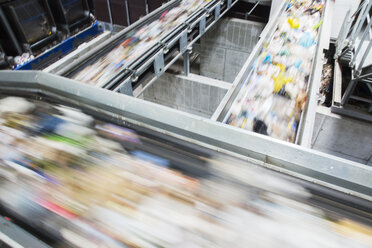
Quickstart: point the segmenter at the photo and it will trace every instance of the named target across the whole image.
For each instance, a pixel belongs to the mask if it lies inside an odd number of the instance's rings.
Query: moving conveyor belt
[[[309,140],[302,142],[301,135],[296,135],[304,124],[304,117],[307,113],[306,103],[314,105],[314,94],[310,91],[320,83],[314,82],[315,72],[318,67],[318,60],[323,49],[323,39],[328,36],[321,32],[326,9],[326,1],[321,0],[313,1],[308,1],[292,1],[283,3],[277,15],[268,26],[265,34],[248,61],[249,65],[244,68],[238,79],[237,87],[233,87],[221,104],[219,109],[215,114],[214,118],[228,124],[290,142],[307,145]],[[312,129],[307,129],[306,133],[312,134]],[[316,112],[313,107],[310,112]]]
[[[24,222],[30,228],[53,237],[57,244],[85,247],[106,244],[110,247],[121,247],[125,244],[136,247],[148,246],[179,247],[194,245],[213,247],[252,246],[256,247],[301,246],[322,247],[325,243],[340,246],[357,247],[370,246],[372,169],[366,166],[232,127],[145,101],[82,84],[72,80],[41,72],[0,72],[0,90],[3,101],[5,96],[20,96],[26,99],[25,110],[31,101],[38,108],[31,112],[19,114],[16,108],[5,113],[7,108],[17,106],[18,99],[12,102],[1,102],[0,112],[2,129],[21,127],[19,132],[7,132],[0,141],[4,146],[12,134],[19,135],[10,149],[17,152],[15,161],[0,155],[7,164],[1,172],[6,179],[1,179],[1,213]],[[130,174],[136,165],[139,170],[132,176],[138,187],[113,180],[99,184],[106,178],[116,179]],[[46,163],[29,151],[36,148],[41,144],[50,151],[42,156],[52,156]],[[44,122],[45,118],[50,121],[61,121],[65,124],[54,130]],[[125,159],[117,166],[104,164],[113,156],[118,160]],[[164,187],[160,189],[147,184],[149,177]],[[53,156],[55,149],[62,149],[69,159],[62,159],[61,154]],[[36,140],[28,146],[22,146],[31,142],[22,136],[25,132]],[[84,126],[84,121],[93,121],[88,116],[93,116],[95,125]],[[59,187],[55,178],[71,187]],[[60,104],[83,110],[84,114],[66,107]],[[86,139],[75,138],[85,134],[94,135]],[[66,176],[77,171],[75,178]],[[362,239],[355,241],[354,235],[359,235]],[[88,141],[94,139],[98,141],[93,145]],[[13,176],[17,169],[17,184]],[[103,201],[96,202],[86,195]],[[71,128],[78,123],[79,129]],[[32,160],[21,159],[23,155]],[[154,172],[150,176],[146,171]]]
[[[188,46],[190,46],[229,9],[236,3],[236,0],[216,1],[217,0],[207,1],[202,0],[196,1],[178,1],[171,2],[119,33],[114,37],[101,45],[79,60],[57,72],[58,75],[63,75],[87,83],[97,86],[117,90],[126,83],[138,83],[138,79],[142,79],[146,73],[151,73],[159,76],[185,52]],[[175,51],[178,51],[179,55],[174,58]]]
[[[339,246],[358,247],[371,247],[372,210],[370,202],[311,183],[262,168],[257,168],[253,161],[247,162],[151,130],[129,122],[122,123],[121,117],[113,118],[98,110],[94,110],[77,105],[68,98],[58,98],[45,92],[33,93],[28,89],[9,90],[0,83],[0,119],[1,150],[0,157],[0,193],[1,213],[25,224],[34,232],[49,236],[49,244],[76,247],[187,247],[193,245],[197,247],[224,247],[253,245],[257,247],[306,247],[310,244],[319,247]]]
[[[24,90],[28,92],[40,92],[47,93],[57,99],[67,99],[92,110],[106,113],[116,119],[116,118],[143,126],[148,128],[198,145],[215,147],[219,151],[228,153],[238,157],[248,157],[258,161],[261,166],[268,167],[278,171],[320,184],[339,191],[365,199],[371,199],[372,195],[371,168],[363,165],[288,143],[233,127],[193,115],[139,99],[83,84],[77,84],[76,81],[42,72],[0,72],[0,88],[2,92],[6,90],[13,91]]]
[[[323,20],[326,16],[329,1],[309,1],[293,5],[284,2],[279,10],[277,15],[267,27],[267,31],[248,60],[247,65],[238,76],[211,119],[220,121],[277,138],[294,143],[309,146],[315,116],[314,99],[314,92],[319,71],[319,60],[327,35],[323,32]],[[203,8],[198,9],[188,17],[186,24],[175,25],[166,32],[157,37],[160,41],[152,43],[147,41],[148,48],[133,55],[131,59],[123,60],[121,56],[125,53],[121,44],[133,42],[140,33],[146,34],[142,39],[152,37],[147,27],[166,20],[168,10],[177,8],[180,1],[170,3],[151,15],[125,30],[68,66],[56,73],[77,79],[78,75],[86,81],[100,87],[127,94],[132,96],[132,89],[143,82],[147,82],[140,94],[157,78],[161,75],[211,26],[236,2],[225,1],[223,5],[218,1],[211,1]],[[110,64],[104,59],[111,56]],[[262,89],[268,93],[263,97]],[[121,49],[115,56],[112,54]],[[300,24],[293,23],[300,20]],[[277,28],[280,22],[282,27]],[[275,55],[275,49],[279,50]],[[260,75],[269,73],[270,75]]]

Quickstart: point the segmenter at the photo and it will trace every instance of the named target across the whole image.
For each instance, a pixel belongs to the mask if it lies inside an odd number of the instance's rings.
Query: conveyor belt
[[[101,57],[103,57],[109,53],[113,49],[118,46],[124,41],[130,37],[135,31],[148,24],[158,19],[162,13],[175,7],[178,6],[181,0],[173,0],[163,6],[157,10],[151,13],[144,18],[136,22],[120,32],[107,41],[103,43],[91,52],[87,54],[81,59],[74,62],[74,63],[67,67],[55,72],[56,74],[61,75],[72,76],[91,64],[93,63]]]
[[[261,38],[244,67],[234,82],[234,87],[230,90],[212,118],[238,127],[309,147],[315,114],[314,104],[316,105],[314,90],[318,84],[317,79],[320,75],[318,62],[328,36],[323,32],[323,21],[330,16],[325,17],[328,10],[329,1],[306,1],[302,3],[296,2],[283,3],[276,16],[267,26]],[[304,132],[304,126],[310,127]]]
[[[210,145],[221,151],[238,156],[250,157],[260,162],[261,166],[268,167],[299,178],[365,199],[371,199],[372,195],[370,188],[372,188],[372,171],[370,167],[304,148],[287,143],[280,142],[272,138],[259,135],[202,118],[155,104],[150,102],[82,84],[77,84],[76,81],[41,72],[0,72],[0,90],[18,91],[22,89],[31,92],[45,92],[60,100],[61,96],[95,111],[104,112],[116,118],[120,117],[124,120],[199,145]]]
[[[187,5],[183,6],[190,12],[185,16],[181,16],[177,18],[177,23],[169,22],[169,18],[174,18],[175,13],[179,15],[186,12],[175,12],[179,5],[188,4],[188,1],[179,1],[171,1],[171,2],[132,25],[95,49],[85,56],[63,69],[57,72],[58,75],[62,75],[92,84],[98,87],[104,87],[118,91],[125,84],[130,82],[136,85],[145,77],[145,74],[155,74],[156,77],[159,76],[185,52],[188,46],[191,47],[194,42],[237,2],[232,0],[218,1],[217,0],[207,1],[189,2],[194,4],[193,10]],[[151,25],[163,23],[167,23],[167,30],[162,30],[159,34],[156,27]],[[147,40],[137,44],[141,35],[148,35]],[[96,76],[97,71],[106,71]],[[111,55],[109,63],[104,62]],[[150,30],[143,29],[152,26]],[[124,54],[129,54],[129,56],[124,58]],[[147,33],[140,34],[143,30]],[[122,51],[119,49],[124,44]],[[175,57],[175,52],[180,53]],[[129,45],[132,43],[137,45]]]
[[[264,216],[274,214],[281,215],[286,221],[282,225],[295,224],[296,234],[304,231],[299,223],[298,218],[302,219],[301,224],[313,228],[308,230],[310,237],[316,237],[317,230],[321,230],[321,237],[330,242],[344,242],[350,245],[355,244],[352,240],[352,236],[342,236],[345,230],[362,234],[363,230],[370,232],[369,227],[372,228],[371,215],[372,211],[370,202],[317,185],[265,169],[258,169],[253,162],[247,163],[216,152],[148,129],[128,122],[123,124],[120,118],[115,119],[102,113],[88,109],[83,109],[86,114],[93,115],[97,120],[97,125],[103,125],[107,121],[133,130],[136,135],[129,139],[124,140],[116,139],[134,158],[139,155],[130,151],[142,151],[162,158],[170,162],[166,167],[174,169],[194,178],[202,183],[205,180],[218,183],[220,190],[227,190],[221,185],[230,184],[228,188],[233,195],[239,193],[234,190],[244,190],[245,195],[249,194],[249,202],[244,211],[252,211],[259,216]],[[78,219],[66,217],[66,212],[32,200],[37,195],[26,188],[28,178],[20,175],[16,185],[3,179],[0,180],[2,185],[0,197],[2,213],[26,224],[26,228],[48,235],[52,244],[61,244],[61,242],[74,246],[81,245],[89,237],[100,243],[105,243],[113,247],[122,247],[107,233],[98,231],[94,225],[90,227],[89,221],[86,216]],[[42,99],[44,103],[41,111],[45,111],[49,108],[46,103],[61,103],[61,100],[42,94],[28,93],[19,89],[15,95],[26,97],[36,104]],[[256,246],[270,245],[269,240],[276,236],[267,234],[265,243],[262,239]],[[250,224],[257,224],[257,234],[260,229],[260,218],[251,219]],[[62,101],[68,106],[80,108],[82,107],[72,104],[68,98]],[[78,240],[67,234],[70,230],[75,233]],[[284,243],[291,242],[285,235],[281,237]],[[215,201],[219,201],[219,197],[224,197],[223,194],[215,197]],[[297,218],[292,224],[288,218]],[[312,227],[311,220],[316,221],[316,225]],[[15,92],[9,93],[5,90],[3,94],[15,94]],[[102,151],[111,148],[101,147]],[[369,244],[367,239],[361,243]],[[7,175],[2,169],[2,176]],[[329,226],[323,230],[322,225]],[[333,237],[335,231],[338,238]],[[34,114],[39,115],[39,109]],[[235,228],[236,223],[229,228]],[[215,239],[216,245],[221,245]],[[321,241],[318,247],[323,247]],[[226,218],[222,214],[219,218]],[[269,218],[277,219],[273,215]],[[209,212],[208,208],[202,211]],[[186,238],[184,242],[191,241]],[[138,139],[133,143],[133,138]],[[159,163],[153,158],[154,163]],[[226,198],[226,202],[232,199]],[[187,231],[191,227],[185,227]],[[0,99],[5,96],[1,94]],[[239,217],[238,212],[234,214]],[[282,221],[279,217],[278,222]]]

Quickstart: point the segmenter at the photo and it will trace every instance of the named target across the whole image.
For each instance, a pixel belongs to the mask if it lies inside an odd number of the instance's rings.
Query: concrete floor
[[[316,117],[312,142],[312,148],[326,153],[364,164],[372,166],[372,124],[354,119],[341,116],[331,113],[329,108],[319,106]]]

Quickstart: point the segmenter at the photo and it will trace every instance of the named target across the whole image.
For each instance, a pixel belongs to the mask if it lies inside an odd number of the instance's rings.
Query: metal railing
[[[335,85],[334,90],[334,96],[332,110],[334,112],[365,120],[372,121],[372,98],[370,97],[372,93],[372,65],[371,61],[368,61],[372,46],[372,23],[371,18],[372,0],[363,0],[354,14],[350,15],[350,9],[347,13],[340,31],[336,44],[336,51],[334,57],[336,60],[337,66],[340,65],[344,68],[348,68],[351,72],[351,77],[344,91],[342,91],[342,86],[338,85]],[[359,108],[358,110],[348,108],[351,99],[368,105],[366,112]],[[364,84],[366,91],[369,91],[370,95],[366,94],[366,96],[358,96],[355,91],[358,84]],[[334,84],[342,84],[341,80],[335,80]]]

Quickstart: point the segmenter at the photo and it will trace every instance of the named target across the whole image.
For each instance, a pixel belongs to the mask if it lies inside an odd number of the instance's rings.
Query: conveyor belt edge
[[[239,129],[196,116],[139,99],[82,84],[78,84],[73,80],[42,72],[23,72],[1,71],[0,76],[0,90],[40,92],[70,101],[88,108],[106,113],[116,118],[172,136],[222,152],[228,151],[232,154],[238,154],[247,158],[261,161],[261,165],[285,172],[289,172],[293,175],[330,188],[371,201],[372,197],[372,180],[372,167],[343,159],[296,145],[281,141],[244,130]]]

